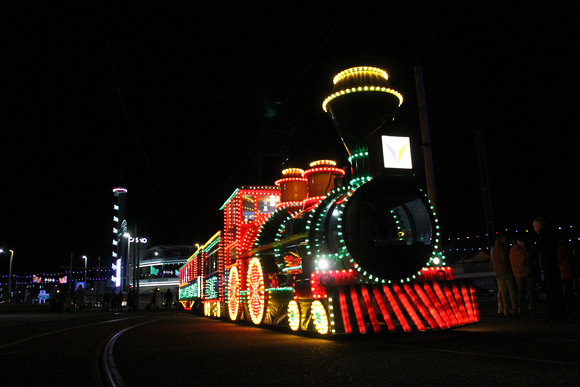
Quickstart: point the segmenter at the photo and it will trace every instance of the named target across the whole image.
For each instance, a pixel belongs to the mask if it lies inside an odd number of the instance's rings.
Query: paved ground
[[[292,333],[286,329],[256,327],[251,324],[236,324],[221,320],[204,318],[188,312],[151,312],[147,311],[115,313],[93,311],[73,314],[21,313],[0,314],[0,373],[27,385],[45,385],[47,377],[58,381],[59,385],[94,385],[94,369],[95,357],[109,336],[124,329],[114,347],[114,359],[121,376],[129,386],[198,384],[205,385],[269,385],[286,386],[307,385],[330,386],[375,386],[379,385],[420,386],[575,386],[580,384],[580,311],[572,310],[566,323],[543,322],[545,303],[541,304],[541,315],[504,316],[497,313],[496,298],[483,296],[479,298],[481,323],[445,331],[353,336],[330,338]]]

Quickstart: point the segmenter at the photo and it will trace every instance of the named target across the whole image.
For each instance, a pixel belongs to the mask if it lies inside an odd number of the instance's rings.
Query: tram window
[[[242,198],[242,204],[243,218],[244,222],[254,221],[255,217],[255,207],[254,196],[252,195],[244,195]]]
[[[276,205],[280,202],[280,197],[276,195],[263,195],[256,198],[257,204],[257,209],[259,213],[273,213],[276,209]]]
[[[218,270],[218,264],[219,254],[217,250],[216,250],[209,255],[206,261],[206,274],[213,273]]]

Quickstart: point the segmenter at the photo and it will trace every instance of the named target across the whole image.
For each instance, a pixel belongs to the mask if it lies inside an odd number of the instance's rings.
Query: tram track
[[[86,324],[64,328],[63,329],[53,330],[28,337],[0,345],[0,350],[13,346],[18,345],[30,341],[39,339],[48,336],[67,332],[90,327],[114,322],[125,321],[129,319],[133,319],[139,317],[137,316],[133,317],[130,317],[119,319],[120,318],[87,324]]]
[[[101,347],[95,363],[95,367],[96,385],[100,387],[122,387],[126,386],[117,368],[114,358],[113,352],[115,343],[120,336],[126,332],[134,328],[167,318],[166,316],[165,316],[138,323],[122,329],[111,335]]]
[[[114,315],[88,314],[82,315],[58,316],[57,320],[52,316],[18,316],[12,319],[4,318],[5,326],[0,335],[0,363],[2,372],[8,379],[21,381],[22,385],[39,383],[39,377],[56,380],[65,385],[76,385],[80,382],[86,385],[109,386],[121,386],[125,385],[116,367],[113,355],[114,345],[118,338],[128,331],[139,326],[167,318],[167,315],[140,313],[129,315]],[[35,364],[37,373],[29,373],[25,364]],[[62,379],[68,370],[69,374]]]

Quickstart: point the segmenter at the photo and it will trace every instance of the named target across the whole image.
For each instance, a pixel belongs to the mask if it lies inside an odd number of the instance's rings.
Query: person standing
[[[121,312],[123,307],[123,302],[125,299],[123,292],[120,289],[119,291],[116,295],[115,298],[117,310],[119,312]]]
[[[518,314],[522,314],[524,311],[524,296],[527,294],[529,309],[532,313],[535,313],[535,292],[536,284],[532,269],[530,252],[525,247],[525,237],[520,235],[515,238],[515,242],[511,248],[509,256],[510,262],[517,286],[518,296]]]
[[[156,311],[154,310],[159,310],[162,303],[162,295],[159,288],[155,288],[152,296],[151,303],[151,310]]]
[[[491,251],[491,260],[493,264],[495,274],[498,284],[501,297],[501,303],[504,315],[514,314],[518,307],[516,295],[516,287],[509,259],[509,249],[508,240],[505,235],[499,235],[496,240],[494,246]],[[511,308],[508,307],[508,298],[511,303]]]
[[[537,242],[538,255],[542,272],[547,295],[548,313],[547,321],[558,322],[562,322],[566,320],[566,315],[560,269],[558,259],[558,247],[556,233],[551,227],[548,227],[546,222],[543,218],[538,218],[532,222],[534,230],[539,236]]]
[[[580,248],[577,247],[572,250],[573,262],[573,266],[575,273],[574,283],[575,291],[577,295],[580,295]]]
[[[558,243],[558,258],[559,266],[561,274],[561,278],[563,287],[563,292],[564,298],[566,305],[575,310],[575,301],[574,284],[575,272],[570,251],[567,245],[563,240]]]
[[[169,287],[164,295],[165,301],[165,310],[169,310],[171,308],[173,301],[173,295]]]
[[[77,305],[79,312],[83,310],[86,302],[86,293],[84,288],[83,285],[79,285],[75,291],[75,296]]]

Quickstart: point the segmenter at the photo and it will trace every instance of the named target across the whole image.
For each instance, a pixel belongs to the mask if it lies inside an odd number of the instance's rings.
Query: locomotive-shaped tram
[[[330,160],[313,161],[306,170],[295,168],[286,169],[273,186],[239,187],[222,205],[224,227],[198,249],[179,271],[180,286],[179,299],[186,310],[202,305],[204,315],[288,327],[295,331],[304,330],[327,334],[438,330],[474,323],[480,319],[474,291],[468,281],[454,279],[452,269],[447,267],[437,245],[439,236],[437,221],[427,198],[416,185],[414,180],[409,136],[402,135],[393,123],[396,111],[402,102],[402,95],[390,87],[387,73],[381,69],[367,66],[347,69],[335,75],[333,91],[323,104],[323,109],[329,113],[349,154],[349,166],[344,170]]]

